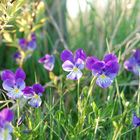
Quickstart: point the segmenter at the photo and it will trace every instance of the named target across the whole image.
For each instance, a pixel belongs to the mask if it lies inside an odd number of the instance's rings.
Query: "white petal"
[[[7,93],[7,96],[13,99],[17,99],[22,97],[21,96],[23,95],[23,92],[19,89],[16,90],[20,90],[18,92],[14,91],[17,89],[14,89],[13,90]]]
[[[36,108],[40,106],[42,102],[41,98],[37,95],[36,95],[27,103],[33,107],[37,107]]]
[[[8,79],[9,80],[5,80],[2,85],[4,90],[9,91],[11,91],[12,90],[14,86],[14,82],[13,81]]]
[[[112,84],[113,80],[109,77],[104,75],[101,75],[97,78],[96,83],[97,85],[103,88],[107,88],[108,87]]]
[[[73,67],[74,69],[74,64],[70,61],[69,60],[65,61],[62,65],[63,70],[68,72],[72,71]]]
[[[73,71],[68,74],[67,77],[69,79],[73,80],[77,80],[81,78],[82,76],[82,72],[79,70],[75,71]]]

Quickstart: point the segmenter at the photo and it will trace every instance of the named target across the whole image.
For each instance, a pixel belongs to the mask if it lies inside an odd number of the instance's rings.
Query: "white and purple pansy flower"
[[[11,134],[13,130],[11,124],[10,124],[14,118],[14,113],[8,108],[3,109],[0,113],[0,139],[3,140],[12,140],[12,138]]]
[[[52,55],[46,54],[46,55],[38,60],[38,62],[43,64],[44,68],[49,71],[52,71],[54,67],[55,59],[56,58]]]
[[[82,77],[82,73],[81,70],[84,69],[85,62],[86,58],[86,54],[83,49],[80,48],[76,50],[75,54],[74,54],[69,50],[64,50],[61,54],[61,59],[63,62],[62,66],[63,70],[69,72],[69,75],[68,73],[67,78],[73,80],[77,80],[81,78]]]
[[[23,94],[22,90],[25,88],[25,83],[24,81],[26,77],[25,71],[24,73],[23,69],[19,68],[18,68],[14,74],[11,70],[4,70],[1,75],[1,79],[3,80],[3,85],[2,83],[3,89],[7,91],[7,95],[9,98],[16,99],[21,98],[21,97]]]
[[[96,84],[101,87],[104,88],[105,88],[109,87],[112,83],[114,79],[118,73],[119,69],[119,65],[117,57],[113,54],[108,54],[106,55],[105,55],[103,60],[101,61],[95,57],[88,57],[86,61],[86,65],[87,69],[91,70],[93,74],[93,75],[97,77]]]
[[[140,49],[135,49],[137,50],[134,50],[133,54],[129,59],[124,62],[124,66],[126,70],[127,68],[127,70],[132,72],[137,75],[139,75],[140,69]]]
[[[32,86],[28,86],[23,90],[24,94],[24,98],[29,100],[28,103],[30,105],[33,107],[37,108],[41,105],[42,101],[40,97],[41,96],[42,96],[43,91],[44,93],[44,89],[42,85],[40,84],[35,84]]]

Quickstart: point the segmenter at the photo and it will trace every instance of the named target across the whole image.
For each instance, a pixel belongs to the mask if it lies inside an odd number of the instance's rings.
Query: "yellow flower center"
[[[17,88],[13,90],[15,91],[13,92],[18,93],[19,91],[19,89]]]
[[[103,73],[100,77],[103,79],[107,78],[106,77]]]
[[[77,72],[78,70],[77,66],[76,68],[75,66],[73,69],[74,72]]]
[[[39,96],[36,94],[34,96],[35,99],[38,99]]]

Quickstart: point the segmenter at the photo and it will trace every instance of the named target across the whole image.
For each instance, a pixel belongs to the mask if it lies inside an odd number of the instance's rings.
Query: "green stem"
[[[128,133],[133,131],[135,128],[134,126],[133,128],[132,128],[125,132],[120,135],[121,136],[122,136]]]
[[[96,139],[96,135],[99,123],[100,119],[99,116],[96,120],[96,124],[94,134],[94,139]]]
[[[52,114],[50,114],[50,126],[52,129],[50,129],[50,140],[53,140],[53,119]],[[50,87],[50,91],[49,104],[50,104],[49,108],[50,106],[49,111],[51,109],[52,105],[53,96],[52,95],[51,89]]]
[[[20,111],[19,100],[17,98],[17,116],[18,120],[20,116]]]
[[[122,113],[122,109],[121,100],[120,96],[118,83],[116,79],[115,81],[116,87],[116,93],[115,100],[113,106],[112,113],[111,114],[111,118],[113,116],[116,105],[117,101],[117,97],[120,105],[121,114]]]
[[[95,81],[96,77],[93,77],[92,81],[91,81],[88,93],[88,98],[91,96],[93,88]]]
[[[77,103],[78,101],[78,100],[80,92],[80,79],[78,80],[77,89]]]

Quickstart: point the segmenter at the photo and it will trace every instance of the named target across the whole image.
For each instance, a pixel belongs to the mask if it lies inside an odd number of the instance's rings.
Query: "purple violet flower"
[[[18,42],[21,49],[18,49],[20,50],[16,52],[13,56],[13,58],[17,61],[15,62],[20,63],[21,59],[25,58],[24,59],[25,62],[28,58],[30,58],[33,52],[36,48],[37,47],[36,36],[33,32],[30,36],[30,39],[22,38],[19,39],[19,42]]]
[[[22,50],[26,52],[27,51],[31,51],[31,52],[35,50],[37,46],[36,41],[36,37],[34,33],[32,33],[31,36],[30,40],[28,40],[24,38],[20,38],[19,40],[19,44]]]
[[[44,68],[48,70],[48,71],[52,71],[54,67],[55,59],[56,58],[52,55],[46,54],[46,55],[38,60],[38,62],[43,64]]]
[[[41,105],[42,101],[40,97],[41,96],[42,96],[43,91],[44,93],[44,89],[42,85],[38,84],[34,84],[34,85],[30,87],[31,86],[27,86],[23,91],[24,93],[24,98],[27,99],[29,99],[28,104],[32,106],[33,107],[37,108]]]
[[[139,75],[140,69],[140,49],[136,49],[133,54],[129,59],[124,62],[124,66],[126,70],[127,69],[129,71],[133,72],[134,74]]]
[[[136,127],[140,126],[140,118],[136,116],[135,112],[133,115],[133,119],[132,122],[134,127]]]
[[[11,70],[4,70],[1,75],[1,78],[3,81],[2,87],[3,85],[4,90],[8,91],[7,96],[13,99],[17,99],[21,97],[23,94],[22,90],[25,88],[25,84],[24,79],[25,81],[26,76],[25,72],[20,68],[18,68],[14,74]]]
[[[84,66],[86,58],[86,54],[83,49],[80,48],[76,50],[75,54],[74,54],[69,50],[64,50],[61,54],[61,59],[63,62],[62,67],[64,71],[70,72],[67,76],[67,78],[73,80],[77,80],[81,78],[82,77],[82,73],[81,70],[84,69]]]
[[[119,65],[117,57],[113,54],[107,54],[106,56],[105,54],[103,61],[98,60],[96,57],[88,57],[86,61],[86,65],[87,69],[91,70],[93,74],[93,75],[97,77],[96,84],[101,87],[103,88],[107,88],[108,87],[112,84],[114,79],[118,73],[119,69]]]
[[[14,118],[14,113],[8,108],[3,109],[0,113],[0,139],[3,140],[12,140],[12,136],[9,134],[11,134],[13,130],[11,124],[10,124]]]

